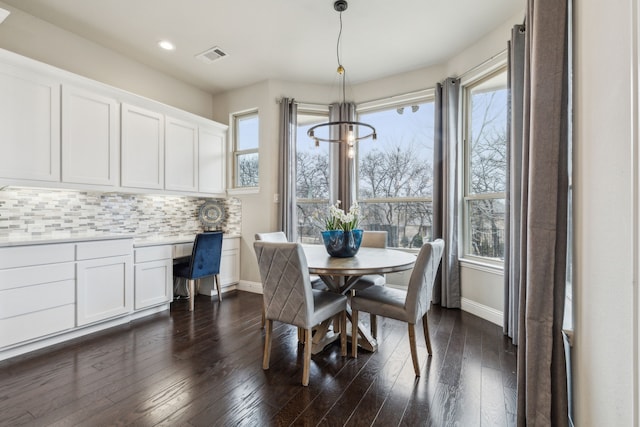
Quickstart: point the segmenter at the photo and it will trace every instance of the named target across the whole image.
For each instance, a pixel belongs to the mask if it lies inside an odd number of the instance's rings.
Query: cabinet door
[[[165,189],[170,190],[198,192],[198,127],[194,124],[167,117],[165,121]]]
[[[162,189],[164,185],[164,118],[161,114],[128,104],[122,104],[121,133],[121,184],[125,187],[130,187],[154,189]]]
[[[77,325],[79,326],[106,319],[131,312],[133,308],[133,275],[132,256],[124,256],[94,259],[77,262],[77,299],[76,303],[77,315]]]
[[[199,129],[199,157],[198,161],[199,185],[199,191],[205,193],[225,193],[225,164],[226,140],[224,132],[216,129],[201,127]]]
[[[239,238],[234,237],[232,238],[227,238],[223,239],[223,244],[221,257],[220,274],[220,279],[223,286],[233,284],[239,282],[239,271],[240,261]]]
[[[119,142],[118,104],[114,99],[106,97],[87,91],[64,85],[62,96],[62,178],[63,182],[114,186],[117,185]]]
[[[44,181],[60,181],[60,86],[58,82],[32,72],[0,63],[0,178],[21,179]]]
[[[173,295],[173,282],[172,278],[173,264],[171,259],[161,260],[136,264],[135,269],[135,310],[172,301]]]

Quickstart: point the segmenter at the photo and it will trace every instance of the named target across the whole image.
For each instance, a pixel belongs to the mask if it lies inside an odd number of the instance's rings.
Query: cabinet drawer
[[[0,269],[12,268],[74,261],[75,250],[75,244],[69,244],[32,245],[26,246],[0,248]]]
[[[223,238],[222,250],[224,251],[229,250],[235,249],[239,249],[240,245],[240,238],[236,237],[231,237],[227,238]]]
[[[71,262],[67,263],[53,264],[0,270],[0,291],[9,289],[41,284],[51,282],[56,282],[66,280],[71,280],[75,279],[75,264]]]
[[[122,256],[131,255],[133,248],[133,239],[119,239],[115,240],[107,240],[83,243],[77,244],[76,260],[83,260],[116,256]]]
[[[75,280],[68,280],[59,282],[49,283],[12,289],[0,292],[0,319],[4,319],[12,317],[31,313],[56,307],[75,303]]]
[[[0,347],[3,347],[73,328],[75,321],[75,304],[71,304],[23,315],[0,320]]]
[[[172,246],[168,245],[161,246],[155,246],[140,248],[136,248],[134,251],[134,263],[148,262],[152,261],[168,259],[172,258]]]

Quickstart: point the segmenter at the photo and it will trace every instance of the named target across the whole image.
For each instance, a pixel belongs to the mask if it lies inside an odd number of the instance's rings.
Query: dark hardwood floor
[[[422,377],[415,378],[410,355],[406,325],[392,320],[379,321],[381,343],[376,354],[360,350],[358,358],[341,357],[338,342],[312,357],[310,386],[301,387],[302,347],[298,345],[295,327],[275,323],[270,370],[264,372],[261,367],[264,331],[260,329],[261,295],[239,292],[226,294],[221,304],[199,295],[194,313],[187,312],[187,301],[174,301],[171,311],[0,363],[0,425],[85,426],[130,425],[138,426],[285,425],[369,426],[515,426],[516,351],[499,327],[465,312],[434,307],[429,316],[434,355],[428,359],[422,333],[417,334]]]

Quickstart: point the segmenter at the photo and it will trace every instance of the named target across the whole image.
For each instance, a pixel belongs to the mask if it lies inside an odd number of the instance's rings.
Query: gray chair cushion
[[[347,297],[337,293],[326,291],[313,289],[314,312],[311,321],[311,325],[316,325],[346,309]]]
[[[351,303],[352,310],[362,311],[402,321],[409,322],[405,307],[405,303],[407,292],[386,286],[373,286],[357,292],[356,296],[352,298]]]
[[[444,247],[444,240],[438,239],[433,242],[427,242],[420,248],[409,282],[406,292],[388,287],[374,286],[357,292],[351,299],[351,309],[359,311],[364,311],[376,315],[392,318],[414,324],[429,310],[432,296],[433,285],[441,259]]]

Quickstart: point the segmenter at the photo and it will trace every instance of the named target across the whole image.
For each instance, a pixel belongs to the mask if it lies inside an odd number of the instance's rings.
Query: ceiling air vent
[[[196,58],[208,64],[228,55],[220,48],[216,46],[205,51],[197,55],[196,54]]]

